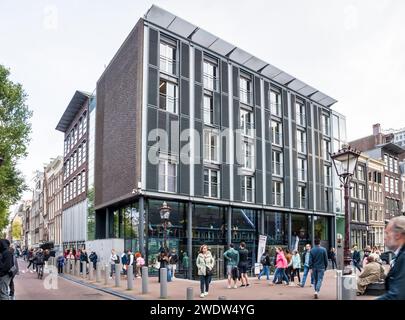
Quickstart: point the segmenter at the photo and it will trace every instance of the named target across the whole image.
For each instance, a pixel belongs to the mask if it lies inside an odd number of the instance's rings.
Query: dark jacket
[[[270,258],[268,254],[263,254],[260,260],[262,262],[264,260],[263,266],[270,266],[271,264]]]
[[[361,259],[360,254],[360,252],[356,250],[356,251],[353,252],[353,256],[352,258],[354,262],[359,263]]]
[[[301,261],[302,266],[305,266],[305,259],[306,255],[308,252],[309,251],[305,250],[302,254]],[[310,253],[310,250],[309,252]]]
[[[313,247],[310,252],[309,263],[309,267],[312,269],[327,269],[328,263],[328,257],[327,252],[325,248],[318,246]]]
[[[239,266],[247,266],[248,262],[248,251],[245,247],[244,249],[239,248],[238,253],[239,251]]]
[[[13,254],[10,252],[9,247],[9,243],[6,239],[1,239],[0,242],[0,277],[2,277],[8,274],[10,270],[13,265]]]
[[[405,246],[403,246],[398,254],[395,258],[394,265],[390,270],[387,275],[385,281],[386,293],[378,298],[376,300],[405,300]]]

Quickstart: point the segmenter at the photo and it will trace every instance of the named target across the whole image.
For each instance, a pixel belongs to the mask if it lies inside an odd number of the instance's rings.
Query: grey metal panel
[[[255,179],[255,202],[259,204],[262,204],[263,202],[263,172],[260,170],[256,170]]]
[[[183,37],[188,38],[191,33],[197,28],[196,26],[182,19],[183,18],[176,17],[170,24],[168,28],[171,31]]]
[[[180,181],[179,186],[180,193],[189,195],[190,193],[190,165],[185,163],[181,160],[179,163],[179,172],[178,176],[180,177]],[[184,130],[189,129],[190,125],[190,121],[189,118],[185,117],[181,117],[180,120],[180,131]],[[186,144],[190,143],[187,141],[180,141],[180,151]],[[184,154],[183,156],[188,157],[188,154]]]
[[[306,102],[306,112],[307,126],[309,130],[312,126],[311,117],[311,111],[312,113],[311,107],[309,102]]]
[[[237,99],[233,99],[233,128],[234,130],[239,129],[240,114],[239,101]]]
[[[272,191],[272,177],[271,173],[267,172],[266,175],[266,204],[271,205],[273,204]]]
[[[260,139],[263,138],[262,135],[262,123],[261,119],[262,119],[261,113],[261,109],[260,107],[256,107],[254,108],[255,112],[255,122],[254,120],[256,132],[256,137]]]
[[[316,130],[314,134],[315,142],[314,150],[313,154],[314,156],[318,156],[318,158],[320,154],[319,151],[319,135],[317,131]]]
[[[236,62],[240,64],[243,64],[252,57],[252,55],[245,51],[239,48],[236,48],[229,56],[229,58]]]
[[[221,144],[220,142],[221,148],[222,153],[221,158],[222,156],[221,161],[222,163],[226,163],[229,164],[230,162],[230,158],[229,160],[230,154],[229,156],[230,151],[228,150],[229,146],[229,142],[227,141],[227,137],[223,136],[221,137],[220,135],[221,139]],[[228,178],[229,176],[229,172],[228,173]],[[229,168],[227,169],[229,170]]]
[[[153,5],[145,15],[145,19],[153,23],[162,27],[167,28],[172,21],[173,21],[176,16],[173,14],[155,5]]]
[[[298,151],[294,150],[292,152],[293,159],[292,164],[293,164],[292,173],[293,192],[295,196],[294,197],[294,207],[297,208],[299,207],[298,190],[298,180],[297,157],[297,152]]]
[[[221,61],[221,89],[223,93],[228,93],[229,89],[228,80],[228,65],[226,61],[222,60]]]
[[[273,80],[278,82],[284,85],[290,81],[296,78],[284,72],[282,72],[273,78]]]
[[[158,54],[159,50],[158,35],[158,31],[155,30],[151,28],[149,30],[149,64],[153,65],[157,67],[158,65]]]
[[[262,156],[262,140],[260,139],[256,139],[256,166],[257,170],[263,171]],[[262,190],[259,191],[262,193]]]
[[[265,143],[265,147],[266,157],[265,156],[266,162],[266,171],[270,173],[272,172],[272,147],[271,143],[266,141]],[[267,184],[268,186],[268,182],[267,180]]]
[[[157,108],[147,107],[147,129],[148,135],[152,130],[157,128]],[[147,139],[148,146],[156,143],[156,141],[148,141],[150,140],[145,137],[143,138]]]
[[[231,199],[230,198],[230,172],[229,165],[225,164],[224,163],[221,167],[221,175],[222,179],[221,184],[222,188],[221,189],[221,198],[227,200]]]
[[[202,109],[203,93],[203,89],[201,85],[197,84],[195,84],[194,96],[195,100],[195,114],[194,112],[195,119],[202,119]]]
[[[304,85],[306,86],[298,90],[299,93],[303,95],[308,97],[309,96],[312,94],[313,94],[318,91],[318,90],[308,85]]]
[[[189,45],[183,42],[181,44],[181,62],[180,60],[181,66],[181,75],[184,77],[189,78],[189,64],[190,66],[189,57],[190,53],[189,52]]]
[[[318,130],[319,129],[318,122],[318,108],[315,104],[313,107],[313,110],[314,114],[313,119],[314,123],[313,124],[314,129]]]
[[[221,97],[222,97],[221,116],[221,126],[227,128],[229,127],[229,114],[228,95],[226,95],[222,94]]]
[[[266,81],[264,81],[264,106],[266,109],[270,109],[269,92],[269,88],[270,86],[268,82]]]
[[[190,113],[189,98],[190,90],[189,85],[189,81],[185,79],[181,79],[181,83],[180,92],[181,96],[180,103],[180,110],[181,114],[188,115],[189,117]]]
[[[262,71],[261,73],[267,77],[271,79],[272,79],[281,73],[282,73],[282,70],[270,64],[268,64]]]
[[[252,56],[249,60],[247,60],[244,64],[246,67],[251,69],[257,72],[257,71],[261,69],[268,64],[264,61],[256,57]]]
[[[158,190],[158,165],[153,164],[149,161],[147,161],[146,164],[147,169],[148,177],[146,180],[146,189],[151,190]],[[148,152],[149,154],[150,147],[148,147]]]
[[[219,126],[221,122],[220,116],[221,114],[221,94],[218,92],[214,92],[213,98],[214,108],[214,124]]]
[[[296,111],[295,107],[296,97],[295,95],[291,93],[290,95],[291,99],[291,113],[290,111],[292,121],[296,121]]]
[[[150,67],[149,68],[148,90],[148,103],[149,105],[158,106],[158,70],[154,68]]]
[[[289,130],[289,123],[287,118],[284,118],[284,121],[282,121],[283,131],[283,138],[284,146],[287,147],[292,147],[290,146],[289,137],[290,133]]]
[[[191,36],[191,40],[200,45],[208,48],[212,43],[218,39],[218,37],[200,28]]]
[[[289,88],[295,91],[298,91],[306,87],[307,85],[303,82],[297,79],[295,79],[287,85]]]
[[[315,93],[311,96],[311,99],[317,102],[318,102],[327,97],[326,95],[319,91]]]
[[[195,49],[195,81],[199,83],[202,83],[202,51],[198,49]]]
[[[239,68],[234,66],[233,66],[232,71],[232,82],[233,82],[232,86],[233,94],[234,97],[239,97]]]
[[[203,167],[202,162],[203,152],[202,148],[203,146],[202,139],[200,138],[200,161],[194,165],[194,194],[197,196],[203,196]],[[199,136],[203,138],[203,126],[202,122],[199,121],[195,121],[194,126],[195,130],[198,132]]]
[[[290,204],[290,176],[292,168],[291,169],[289,165],[290,161],[290,157],[289,148],[285,147],[283,151],[284,151],[283,158],[284,156],[284,191],[285,201],[284,206],[289,208]]]
[[[217,38],[217,40],[212,43],[208,48],[219,54],[225,56],[231,51],[235,48],[235,46],[219,38]]]
[[[173,155],[178,155],[179,153],[180,127],[180,123],[179,116],[176,114],[168,113],[168,136],[169,152]]]
[[[333,104],[337,102],[338,101],[328,96],[325,97],[318,102],[324,106],[329,107]]]
[[[267,141],[271,141],[271,133],[270,122],[271,116],[270,112],[266,110],[265,113],[265,140]]]
[[[307,176],[308,180],[307,186],[308,190],[308,209],[314,209],[313,206],[313,191],[314,193],[313,186],[313,177],[312,156],[308,154]]]
[[[254,101],[255,105],[260,106],[261,106],[261,101],[260,78],[256,77],[254,77],[254,87],[255,97]]]
[[[237,201],[241,201],[241,177],[242,176],[238,175],[238,167],[236,164],[234,167],[234,200]]]
[[[291,147],[295,150],[297,150],[297,139],[295,138],[297,133],[297,128],[295,127],[297,127],[295,122],[292,122],[292,130],[291,134],[293,138],[292,141],[292,145]]]

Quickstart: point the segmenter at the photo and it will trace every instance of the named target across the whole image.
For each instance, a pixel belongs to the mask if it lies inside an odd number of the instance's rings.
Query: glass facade
[[[288,236],[287,238],[288,230],[288,224],[287,213],[266,211],[264,213],[264,233],[267,237],[267,246],[284,246],[288,245]]]
[[[303,252],[305,245],[312,242],[312,238],[311,236],[312,232],[311,223],[311,216],[307,215],[297,214],[291,214],[291,248],[295,250],[297,247],[300,252]]]

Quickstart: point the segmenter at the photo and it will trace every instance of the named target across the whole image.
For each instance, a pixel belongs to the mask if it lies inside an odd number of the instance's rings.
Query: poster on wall
[[[267,239],[267,236],[263,235],[259,235],[258,250],[257,259],[257,263],[260,263],[260,260],[262,255],[265,251]]]

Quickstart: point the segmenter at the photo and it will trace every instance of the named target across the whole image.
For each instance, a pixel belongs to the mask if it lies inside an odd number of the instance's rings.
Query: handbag
[[[213,274],[213,270],[207,267],[206,268],[206,276],[212,276]]]

